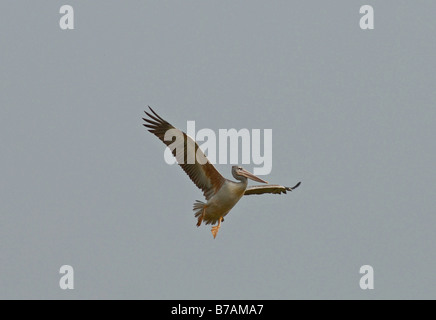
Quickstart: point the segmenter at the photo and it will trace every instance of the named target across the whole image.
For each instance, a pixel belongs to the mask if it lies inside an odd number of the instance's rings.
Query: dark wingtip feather
[[[151,111],[154,115],[156,117],[160,120],[164,122],[166,121],[160,117],[150,106],[148,106]],[[150,117],[154,118],[153,116]]]
[[[150,118],[155,119],[155,117],[154,117],[149,113],[146,111],[144,111],[146,115]]]
[[[151,114],[150,114],[147,112],[145,112],[149,118],[150,118],[156,122],[157,123],[165,123],[167,122],[158,116],[155,116]]]
[[[300,186],[301,182],[302,181],[299,182],[293,187],[290,189],[294,189]]]

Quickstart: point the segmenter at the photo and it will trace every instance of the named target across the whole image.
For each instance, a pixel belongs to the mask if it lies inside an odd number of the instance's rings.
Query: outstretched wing
[[[149,129],[148,131],[152,133],[160,139],[164,144],[168,146],[176,158],[177,162],[198,188],[202,190],[207,201],[220,189],[225,179],[209,161],[195,141],[185,133],[173,126],[158,115],[150,106],[149,108],[152,114],[144,111],[149,118],[142,118],[146,123],[142,124]],[[165,140],[166,132],[168,140]]]
[[[246,189],[244,195],[247,195],[258,194],[256,195],[268,193],[273,194],[282,194],[282,193],[286,194],[288,192],[286,191],[291,191],[296,188],[302,183],[300,182],[299,182],[292,188],[279,185],[267,185],[251,186]]]

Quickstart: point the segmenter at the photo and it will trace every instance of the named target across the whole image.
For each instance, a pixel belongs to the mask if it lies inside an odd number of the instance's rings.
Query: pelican
[[[185,133],[173,126],[161,117],[149,106],[149,112],[144,111],[148,118],[143,118],[145,127],[165,144],[170,148],[177,161],[180,166],[198,188],[202,190],[207,203],[197,200],[193,206],[194,214],[197,219],[197,228],[204,222],[207,225],[213,225],[211,232],[215,239],[224,219],[224,218],[240,199],[245,195],[256,195],[268,193],[275,194],[284,194],[298,187],[301,182],[299,182],[293,187],[288,187],[280,185],[272,185],[239,166],[232,166],[232,176],[240,182],[235,182],[224,178],[209,161],[204,154],[195,141]],[[173,141],[165,140],[165,135],[169,129],[183,137],[182,146],[175,144]],[[196,157],[192,162],[186,161],[187,157],[187,150],[195,150]],[[248,183],[248,179],[267,184],[247,187]],[[184,152],[176,152],[180,147]],[[205,159],[201,162],[197,159]]]

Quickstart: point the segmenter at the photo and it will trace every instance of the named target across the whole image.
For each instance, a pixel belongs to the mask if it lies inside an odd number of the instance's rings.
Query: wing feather
[[[282,194],[282,193],[286,194],[288,192],[286,191],[291,191],[296,188],[302,183],[300,182],[293,187],[289,187],[278,185],[265,185],[251,186],[246,189],[244,195],[263,194],[267,193],[272,194]]]
[[[149,106],[151,113],[144,111],[148,118],[142,118],[145,122],[143,125],[152,133],[156,136],[166,145],[171,149],[172,153],[176,158],[177,162],[198,188],[202,190],[206,200],[209,200],[215,192],[217,192],[225,181],[225,179],[208,160],[201,149],[195,141],[184,132],[176,128],[162,118]],[[174,136],[172,140],[165,140],[165,135],[169,130],[174,130],[171,131]],[[193,156],[188,157],[188,150],[194,150]],[[205,164],[199,163],[197,157],[200,159],[204,159]],[[182,139],[177,140],[177,136],[184,137]]]

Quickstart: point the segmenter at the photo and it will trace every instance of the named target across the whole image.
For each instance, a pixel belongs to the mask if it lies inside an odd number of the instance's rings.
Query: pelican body
[[[263,180],[241,167],[237,166],[232,166],[232,176],[240,182],[235,182],[224,178],[208,160],[195,141],[185,133],[174,127],[158,115],[149,107],[151,113],[144,111],[149,118],[143,118],[145,127],[156,136],[170,148],[178,163],[198,188],[202,190],[207,202],[196,201],[193,206],[198,228],[203,222],[207,225],[210,224],[214,225],[211,231],[215,239],[221,224],[225,217],[241,198],[245,195],[270,193],[275,194],[285,193],[291,191],[299,186],[300,182],[291,188],[279,185],[269,185],[267,181]],[[197,157],[193,163],[187,163],[187,150],[195,150],[195,154],[207,161],[198,162]],[[169,141],[164,138],[169,129],[183,137],[183,140]],[[248,187],[248,179],[266,184],[256,186]],[[180,148],[184,151],[181,153],[176,151]]]

